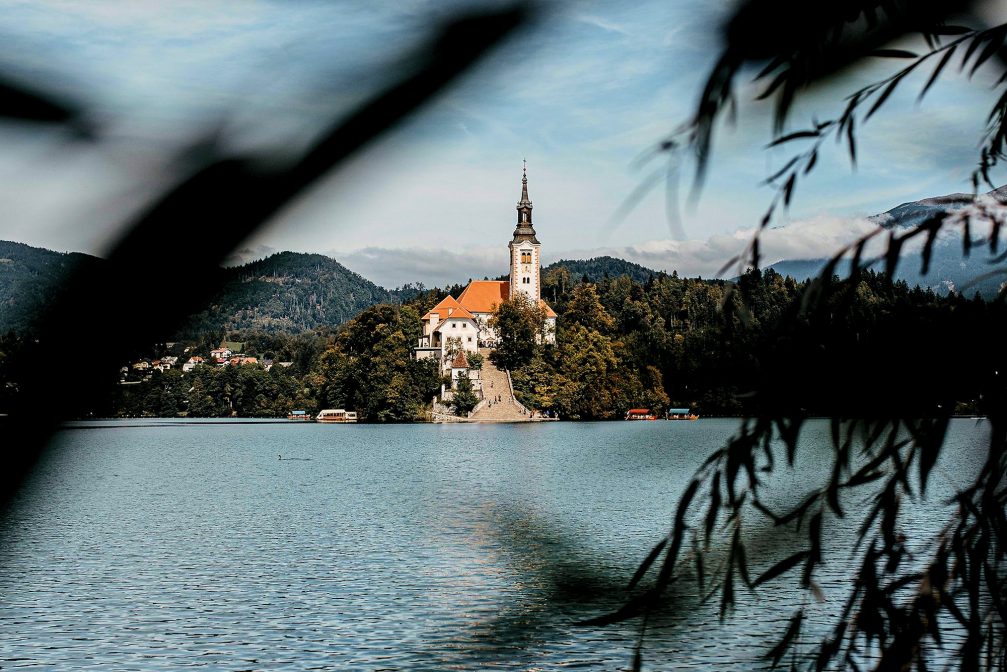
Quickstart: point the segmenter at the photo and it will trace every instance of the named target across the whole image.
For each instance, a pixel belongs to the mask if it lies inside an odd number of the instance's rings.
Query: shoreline
[[[602,423],[625,422],[645,423],[652,422],[700,422],[704,420],[722,420],[729,419],[742,420],[757,416],[733,415],[705,415],[696,421],[658,419],[653,421],[628,421],[623,418],[612,418],[606,419],[530,418],[522,420],[473,420],[466,418],[459,418],[452,420],[424,420],[393,422],[377,422],[359,421],[355,423],[319,423],[315,421],[291,420],[280,417],[259,418],[251,417],[229,417],[225,418],[172,416],[94,417],[63,420],[63,424],[79,422],[105,422],[112,423],[128,421],[146,421],[152,423],[176,424],[179,420],[204,425],[270,424],[281,425],[348,424],[373,425],[473,424],[521,424],[551,422],[586,423]],[[962,415],[956,414],[948,417],[954,420],[988,420],[986,415]],[[806,420],[817,420],[832,419],[828,415],[807,416]]]

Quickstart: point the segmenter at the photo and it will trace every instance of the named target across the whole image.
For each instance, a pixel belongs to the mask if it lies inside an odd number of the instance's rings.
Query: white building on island
[[[553,343],[555,339],[556,313],[541,298],[541,245],[532,224],[532,203],[528,196],[526,166],[523,172],[521,200],[517,204],[517,224],[508,246],[510,255],[509,280],[496,281],[472,280],[457,299],[449,295],[423,317],[423,334],[415,351],[416,359],[437,357],[444,367],[450,367],[451,351],[478,352],[480,347],[495,347],[496,335],[488,322],[501,304],[520,293],[541,307],[545,314],[545,341]]]

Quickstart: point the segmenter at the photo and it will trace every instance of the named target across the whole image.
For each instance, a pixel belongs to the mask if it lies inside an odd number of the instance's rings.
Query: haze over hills
[[[962,235],[959,229],[947,226],[939,235],[934,245],[929,270],[925,276],[920,273],[922,267],[921,236],[918,244],[903,250],[895,276],[911,285],[917,284],[942,294],[952,291],[965,292],[970,295],[977,291],[986,298],[995,297],[1006,277],[1001,275],[986,277],[994,268],[988,246],[978,241],[989,234],[985,227],[975,227],[971,233],[974,243],[968,258],[963,255]],[[873,223],[896,232],[904,231],[919,225],[934,215],[958,211],[973,204],[972,194],[956,193],[949,195],[905,203],[868,219]],[[823,258],[813,259],[789,259],[774,263],[770,267],[782,274],[801,280],[817,276],[829,260]],[[1007,216],[1007,185],[981,195],[979,200],[989,208],[999,211],[1001,217]],[[878,261],[869,266],[875,270],[882,270],[885,263]],[[848,273],[848,264],[840,264],[839,272]]]

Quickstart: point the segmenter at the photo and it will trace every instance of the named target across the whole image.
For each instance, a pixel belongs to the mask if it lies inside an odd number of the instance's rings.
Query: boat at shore
[[[309,422],[314,420],[310,414],[303,410],[293,410],[288,414],[287,418],[288,420]]]
[[[657,416],[651,409],[645,408],[634,408],[627,411],[625,418],[625,420],[656,420]]]
[[[687,420],[694,421],[699,419],[698,415],[694,413],[688,408],[669,408],[666,413],[666,420]]]
[[[347,411],[343,409],[326,409],[319,412],[315,420],[320,423],[357,423],[357,412]]]

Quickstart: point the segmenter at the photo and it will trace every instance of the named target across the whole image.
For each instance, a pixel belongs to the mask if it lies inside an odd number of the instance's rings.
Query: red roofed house
[[[463,307],[449,295],[423,317],[423,335],[416,350],[416,358],[439,357],[443,364],[447,365],[448,354],[452,351],[478,352],[479,344],[479,322],[475,315]]]
[[[541,267],[540,244],[532,224],[532,203],[528,197],[526,168],[522,178],[522,195],[517,205],[518,219],[512,239],[508,244],[510,256],[510,268],[509,281],[471,281],[457,299],[448,296],[423,317],[423,334],[415,351],[417,359],[438,356],[445,367],[450,367],[449,355],[452,351],[460,349],[466,352],[477,352],[479,347],[495,347],[496,335],[488,322],[500,304],[521,292],[542,307],[546,315],[546,342],[554,342],[557,315],[541,298]]]
[[[470,367],[469,363],[465,355],[464,350],[459,350],[451,363],[451,370],[452,388],[456,387],[458,379],[463,376],[468,376]]]

